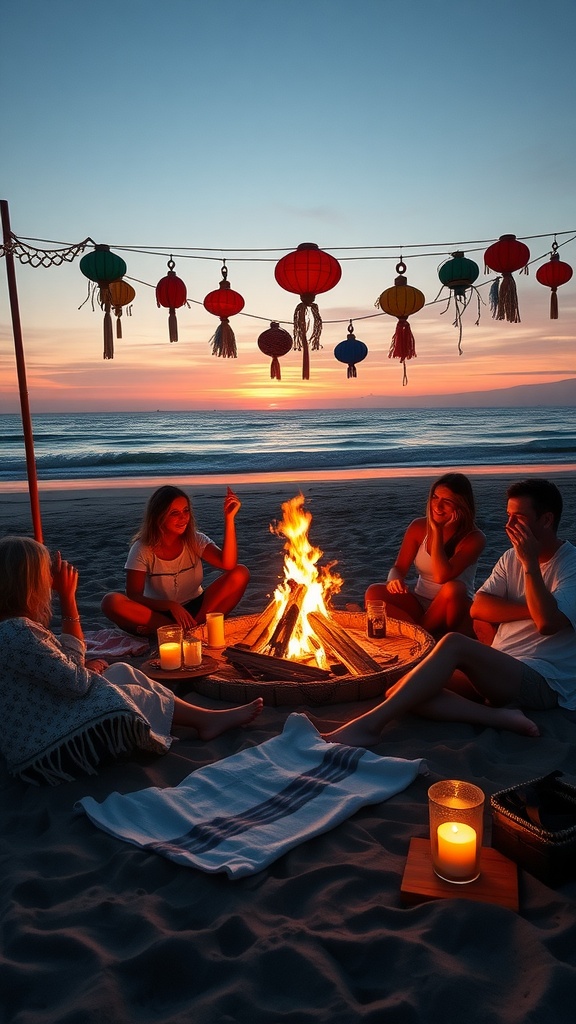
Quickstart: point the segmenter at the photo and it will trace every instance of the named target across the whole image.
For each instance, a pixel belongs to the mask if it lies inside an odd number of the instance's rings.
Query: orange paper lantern
[[[407,267],[402,260],[396,265],[396,270],[399,275],[395,280],[394,286],[383,291],[374,304],[390,315],[398,317],[398,323],[393,336],[389,353],[389,358],[399,358],[403,366],[403,386],[408,382],[406,367],[406,361],[416,356],[415,340],[407,318],[418,311],[425,305],[425,296],[421,291],[407,284],[407,279],[404,275]]]

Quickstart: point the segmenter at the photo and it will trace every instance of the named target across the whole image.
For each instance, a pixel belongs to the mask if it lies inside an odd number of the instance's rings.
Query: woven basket
[[[434,639],[420,626],[389,618],[386,639],[377,643],[366,637],[366,617],[364,612],[332,611],[332,616],[377,662],[382,658],[383,666],[381,671],[361,676],[333,676],[325,680],[302,682],[272,681],[255,681],[237,678],[235,669],[222,660],[222,669],[208,677],[193,680],[193,686],[197,692],[226,702],[244,703],[261,696],[267,706],[293,706],[304,705],[315,706],[353,702],[377,697],[423,658],[434,646]],[[240,643],[260,616],[253,615],[226,620],[226,641],[228,645]],[[385,665],[385,659],[394,656],[398,659],[391,665]]]

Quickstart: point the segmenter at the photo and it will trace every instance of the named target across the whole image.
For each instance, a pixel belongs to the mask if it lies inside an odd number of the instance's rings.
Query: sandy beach
[[[0,970],[5,1022],[84,1024],[105,1018],[110,1024],[245,1023],[327,1024],[433,1022],[568,1024],[573,1018],[571,999],[576,983],[576,880],[553,888],[520,869],[518,912],[492,902],[472,902],[461,892],[412,907],[403,905],[399,892],[411,837],[428,836],[427,789],[438,778],[462,778],[483,787],[487,799],[484,846],[491,842],[490,794],[560,768],[576,780],[575,723],[559,710],[534,715],[543,735],[537,740],[462,724],[433,723],[411,716],[387,727],[375,753],[406,759],[423,758],[429,772],[387,801],[362,808],[337,827],[293,849],[263,871],[235,881],[179,865],[106,834],[73,809],[77,799],[174,786],[197,769],[280,734],[291,709],[267,707],[253,728],[230,732],[207,744],[181,736],[168,755],[157,759],[141,757],[81,781],[41,790],[8,780],[2,768],[1,896],[4,939]],[[366,584],[386,576],[408,521],[423,513],[430,477],[231,482],[243,501],[237,522],[241,558],[251,569],[251,582],[238,614],[261,611],[281,572],[282,540],[268,529],[281,516],[281,503],[302,490],[313,518],[309,539],[324,552],[321,562],[335,562],[345,582],[336,605],[361,604]],[[104,592],[123,587],[125,555],[152,487],[91,485],[40,489],[45,542],[79,567],[79,605],[86,630],[106,626],[98,607]],[[480,584],[508,543],[504,532],[505,486],[529,471],[474,474],[479,525],[488,537],[477,575]],[[188,485],[199,527],[220,542],[224,483],[203,481]],[[32,532],[27,492],[5,489],[0,497],[0,534]],[[545,474],[557,481],[566,503],[560,535],[576,543],[576,476],[558,472]],[[372,703],[321,708],[322,720],[339,723]],[[209,707],[214,703],[188,690],[190,698]]]

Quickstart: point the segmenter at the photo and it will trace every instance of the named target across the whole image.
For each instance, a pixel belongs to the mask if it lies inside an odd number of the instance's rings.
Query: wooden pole
[[[19,310],[14,258],[11,248],[12,237],[10,226],[8,202],[0,199],[0,207],[8,285],[19,389],[21,413],[23,428],[30,504],[35,539],[42,544],[43,538],[34,450],[32,426],[28,396],[22,335]]]

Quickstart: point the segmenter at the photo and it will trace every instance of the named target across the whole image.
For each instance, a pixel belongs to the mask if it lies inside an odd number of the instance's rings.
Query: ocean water
[[[167,478],[196,475],[279,472],[454,466],[556,465],[576,463],[576,416],[574,408],[539,407],[535,409],[520,408],[331,410],[325,411],[86,413],[39,414],[32,417],[38,480],[117,479],[145,476]],[[0,482],[25,480],[26,472],[22,424],[18,414],[0,415]]]

